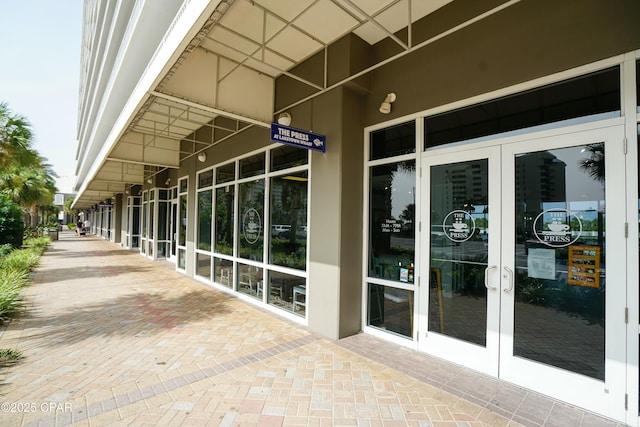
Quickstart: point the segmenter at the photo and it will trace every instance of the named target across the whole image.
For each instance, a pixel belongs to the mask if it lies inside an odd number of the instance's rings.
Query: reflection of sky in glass
[[[414,195],[415,189],[415,171],[408,171],[399,169],[392,173],[392,195],[391,193],[392,210],[391,214],[396,219],[400,217],[408,205],[416,203]]]
[[[587,158],[588,154],[582,151],[586,148],[585,144],[580,146],[548,151],[566,164],[565,174],[566,182],[566,194],[567,200],[580,200],[585,201],[602,199],[604,195],[604,183],[597,183],[586,171],[579,169],[579,161]]]

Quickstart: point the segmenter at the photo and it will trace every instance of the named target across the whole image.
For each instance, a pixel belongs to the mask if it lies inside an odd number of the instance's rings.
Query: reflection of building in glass
[[[526,228],[517,230],[517,234],[521,235],[529,230],[527,225],[542,209],[543,203],[556,202],[566,202],[566,164],[548,151],[542,151],[525,154],[517,157],[515,174],[516,206],[523,208],[525,221],[516,223],[517,228]]]
[[[487,204],[487,200],[485,183],[488,181],[488,173],[486,161],[474,161],[448,165],[447,164],[444,179],[438,178],[438,185],[435,185],[434,177],[431,178],[433,182],[431,188],[432,200],[437,202],[439,211],[445,215],[454,210],[464,210],[470,212],[474,212],[476,206]],[[439,225],[445,216],[431,218],[435,225]]]

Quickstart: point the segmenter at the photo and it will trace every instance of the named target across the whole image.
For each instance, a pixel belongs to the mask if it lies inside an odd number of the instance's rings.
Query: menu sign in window
[[[596,246],[570,246],[568,257],[568,284],[573,285],[596,288],[600,288],[600,247]]]

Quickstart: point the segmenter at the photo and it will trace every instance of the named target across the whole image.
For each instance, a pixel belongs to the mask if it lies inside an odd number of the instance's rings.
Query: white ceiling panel
[[[310,34],[324,43],[328,44],[335,39],[337,35],[342,35],[348,33],[359,24],[359,21],[335,4],[328,0],[320,0],[302,13],[294,22],[296,26]],[[319,17],[330,17],[330,19],[319,19]]]
[[[286,27],[268,42],[267,43],[267,47],[298,63],[323,47],[322,44],[303,33],[291,27]]]
[[[283,29],[287,24],[286,22],[271,14],[266,14],[265,37],[265,41],[270,39]]]
[[[251,55],[262,45],[252,41],[242,35],[243,28],[233,28],[233,32],[223,27],[217,26],[210,32],[210,38],[211,38],[227,46],[231,46],[235,49],[240,51],[246,55]]]
[[[261,52],[260,52],[253,56],[257,60],[261,60],[274,67],[280,70],[287,70],[292,67],[295,63],[268,49],[265,49]],[[272,74],[275,70],[271,70]]]
[[[235,29],[243,35],[261,44],[263,41],[265,14],[264,10],[251,4],[249,1],[237,1],[236,3],[224,17],[224,26]]]
[[[395,33],[408,25],[408,0],[400,0],[374,18],[377,23],[381,25],[390,33]],[[454,0],[413,0],[411,3],[411,18],[413,23],[449,3]],[[387,37],[387,34],[371,22],[367,22],[353,32],[370,44],[374,44]],[[358,2],[354,1],[360,8],[365,1],[361,0]]]
[[[277,15],[290,22],[312,4],[316,0],[253,0],[253,2],[259,5]]]
[[[246,57],[246,54],[225,45],[217,41],[212,39],[206,38],[200,46],[202,48],[219,55],[222,57],[225,57],[237,63],[241,63]],[[220,74],[222,76],[225,74],[221,71]]]
[[[374,16],[378,12],[384,8],[401,0],[336,0],[350,10],[355,10],[348,4],[350,3],[354,4],[358,8],[369,16]],[[431,0],[418,0],[426,3]],[[358,11],[357,16],[361,16]]]

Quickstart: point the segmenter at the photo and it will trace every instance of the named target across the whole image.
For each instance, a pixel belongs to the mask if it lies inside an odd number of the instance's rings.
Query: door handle
[[[503,291],[507,292],[511,292],[513,289],[514,284],[513,279],[513,272],[510,268],[505,266],[504,269],[507,273],[502,276],[506,279],[509,278],[509,286]]]
[[[488,283],[488,274],[489,270],[496,268],[498,267],[495,265],[491,265],[493,266],[487,266],[485,269],[484,280],[484,284],[487,289],[491,290],[495,290],[496,288],[497,287],[490,286]]]

